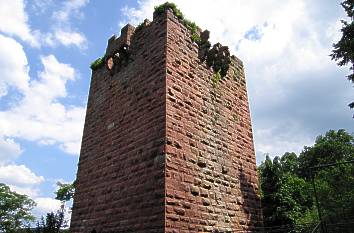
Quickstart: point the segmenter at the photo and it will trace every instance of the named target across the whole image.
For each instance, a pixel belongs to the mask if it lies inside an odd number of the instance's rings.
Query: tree
[[[321,135],[317,137],[314,145],[310,147],[304,147],[304,150],[300,153],[299,160],[299,165],[300,175],[305,178],[310,178],[310,167],[326,164],[335,163],[343,161],[354,160],[354,137],[348,133],[343,129],[337,131],[333,130],[329,130],[325,135]]]
[[[57,184],[59,188],[58,189],[55,193],[56,195],[56,199],[61,201],[62,203],[60,210],[57,211],[57,213],[47,213],[46,217],[45,219],[42,215],[41,222],[37,221],[37,226],[35,232],[36,233],[57,233],[61,232],[61,233],[70,231],[66,229],[67,230],[61,229],[67,227],[67,222],[65,219],[65,202],[69,201],[73,198],[75,189],[75,181],[72,183],[64,183],[58,182]]]
[[[10,190],[8,186],[0,182],[0,232],[5,232],[10,233],[19,231],[19,229],[23,228],[27,225],[32,221],[34,221],[34,217],[31,213],[32,208],[36,205],[34,201],[29,198],[28,196],[19,194]]]
[[[320,203],[323,216],[327,219],[336,220],[338,223],[342,218],[349,217],[354,217],[354,164],[342,164],[334,167],[330,167],[316,171],[316,177],[315,181],[318,192],[318,198]]]
[[[258,168],[260,176],[261,197],[263,210],[264,220],[264,226],[272,226],[284,224],[284,220],[277,212],[277,206],[279,206],[279,201],[276,195],[278,192],[280,184],[280,166],[278,162],[278,158],[277,157],[272,161],[267,154],[265,161]],[[285,221],[287,224],[287,219]]]
[[[75,180],[73,183],[63,183],[59,182],[56,184],[60,187],[59,188],[55,193],[56,195],[56,199],[61,201],[64,202],[71,200],[74,196],[75,188],[75,182],[76,184]]]
[[[259,168],[262,194],[262,201],[264,220],[264,225],[267,227],[286,225],[295,226],[300,220],[304,214],[312,207],[311,186],[303,179],[295,175],[297,164],[297,157],[295,153],[290,153],[286,152],[281,158],[275,157],[272,161],[267,155],[265,162],[262,163]]]
[[[351,65],[350,69],[352,72],[346,77],[354,84],[354,21],[353,23],[354,15],[354,0],[344,0],[341,4],[350,19],[349,21],[342,20],[342,30],[341,28],[342,35],[341,39],[337,43],[333,44],[333,48],[331,56],[332,60],[335,60],[339,66],[345,66],[349,64]],[[354,108],[354,102],[349,104],[349,108]]]
[[[297,155],[293,152],[289,153],[290,152],[286,152],[280,159],[281,164],[281,168],[284,174],[285,173],[295,174],[298,172],[299,166],[298,159]]]
[[[302,231],[297,224],[313,223],[318,221],[317,208],[312,187],[312,177],[309,171],[313,171],[314,180],[316,188],[319,205],[323,221],[345,224],[345,217],[353,218],[354,214],[354,164],[345,161],[350,161],[354,160],[354,136],[348,133],[344,129],[338,130],[330,130],[323,135],[317,137],[313,146],[305,146],[299,157],[294,153],[286,153],[280,157],[275,157],[272,161],[267,155],[266,159],[258,168],[260,179],[261,196],[263,208],[264,222],[264,226],[271,227],[282,225],[290,225],[297,231]],[[312,167],[329,164],[335,164],[341,162],[346,162],[340,165],[310,169]]]
[[[37,226],[35,232],[36,233],[55,233],[64,232],[60,229],[63,227],[66,227],[66,223],[64,216],[64,205],[62,205],[60,210],[57,211],[57,213],[53,213],[53,212],[47,214],[45,220],[43,216],[42,217],[40,222],[37,222]]]

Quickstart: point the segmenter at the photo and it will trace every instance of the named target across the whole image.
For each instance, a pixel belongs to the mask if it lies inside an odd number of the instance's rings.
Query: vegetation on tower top
[[[181,10],[177,8],[177,7],[174,3],[166,2],[165,3],[154,7],[154,14],[155,14],[159,15],[163,13],[168,9],[172,10],[173,14],[183,23],[183,25],[191,31],[191,39],[192,41],[197,43],[201,41],[200,36],[198,30],[198,26],[193,22],[185,18],[185,17],[181,11]]]
[[[90,68],[93,70],[95,70],[103,66],[104,64],[104,57],[101,57],[97,59],[91,63]]]

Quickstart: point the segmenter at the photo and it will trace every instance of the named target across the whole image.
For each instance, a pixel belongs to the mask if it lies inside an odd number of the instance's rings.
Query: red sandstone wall
[[[117,43],[129,42],[132,53],[132,61],[112,78],[106,68],[101,68],[94,72],[92,77],[77,178],[77,186],[72,214],[71,233],[89,233],[94,229],[99,232],[241,232],[252,231],[252,227],[260,223],[260,203],[258,197],[258,184],[245,79],[241,62],[235,57],[227,76],[213,88],[211,80],[214,73],[204,63],[200,64],[198,57],[198,46],[191,42],[189,32],[169,10],[166,15],[156,17],[150,25],[137,32],[130,38],[132,31],[123,32]]]
[[[261,224],[260,202],[257,194],[258,190],[258,183],[250,117],[243,66],[240,60],[233,58],[228,74],[214,88],[211,80],[215,72],[207,68],[205,63],[200,63],[198,56],[198,46],[191,42],[190,33],[171,12],[169,12],[167,26],[167,75],[166,79],[167,97],[166,166],[166,232],[245,232],[252,231],[253,227]]]
[[[166,20],[162,16],[134,35],[131,42],[132,61],[112,78],[107,70],[103,67],[93,72],[89,96],[77,178],[77,187],[74,200],[71,227],[71,233],[89,233],[94,229],[98,232],[143,232],[164,232],[164,157],[163,153],[165,138],[165,82]]]

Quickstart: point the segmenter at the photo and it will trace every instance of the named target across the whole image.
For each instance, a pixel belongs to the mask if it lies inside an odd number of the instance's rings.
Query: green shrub
[[[194,23],[196,22],[193,22],[187,19],[183,19],[183,21],[182,21],[184,25],[185,26],[190,30],[192,35],[191,36],[192,41],[198,43],[199,43],[201,39],[200,40],[200,36],[198,32],[198,26]]]
[[[93,71],[96,70],[104,65],[104,57],[101,57],[95,60],[95,61],[91,63],[90,67]]]
[[[167,9],[171,9],[174,15],[180,20],[181,20],[184,26],[191,31],[191,40],[194,42],[199,43],[200,41],[200,36],[198,32],[198,26],[193,22],[185,18],[183,14],[177,7],[174,3],[167,2],[158,6],[155,6],[154,11],[155,14],[162,14]]]
[[[174,3],[166,2],[165,3],[154,7],[154,13],[159,15],[160,14],[164,13],[166,9],[171,9],[176,17],[182,20],[184,19],[184,15],[183,14],[177,7]]]
[[[135,33],[141,30],[144,26],[144,22],[140,23],[135,29]]]

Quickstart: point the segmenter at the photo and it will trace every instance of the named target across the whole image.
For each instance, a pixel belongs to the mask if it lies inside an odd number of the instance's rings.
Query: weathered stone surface
[[[131,26],[124,27],[121,38],[111,38],[106,53],[112,53],[124,43],[129,46],[129,62],[124,64],[112,77],[105,67],[95,70],[92,76],[77,177],[77,185],[70,229],[72,233],[102,232],[230,232],[242,230],[246,232],[262,224],[258,187],[258,183],[245,77],[242,62],[234,56],[229,56],[227,49],[220,45],[215,53],[216,60],[229,64],[228,69],[224,68],[225,76],[215,84],[212,80],[215,72],[203,61],[198,57],[199,49],[197,44],[192,42],[190,33],[170,10],[164,14],[154,16],[154,20],[146,24],[135,33]],[[206,32],[201,36],[205,39],[210,35]]]
[[[166,132],[164,123],[166,119],[166,82],[165,78],[167,23],[167,17],[160,17],[136,34],[133,34],[134,30],[131,26],[124,27],[120,38],[112,37],[107,48],[107,55],[113,55],[123,44],[128,44],[132,61],[124,65],[112,76],[104,66],[94,71],[92,76],[82,143],[82,147],[78,166],[77,183],[71,223],[71,233],[89,233],[95,229],[97,233],[106,232],[164,232],[165,210],[165,140]],[[170,203],[176,203],[176,199],[172,199]]]

